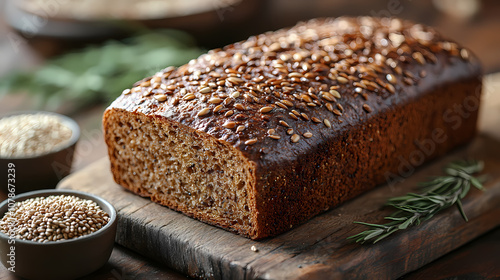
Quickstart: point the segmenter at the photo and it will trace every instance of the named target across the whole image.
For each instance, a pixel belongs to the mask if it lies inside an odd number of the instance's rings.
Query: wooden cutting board
[[[482,133],[469,145],[414,171],[405,181],[392,186],[381,186],[332,210],[318,216],[297,228],[276,237],[259,241],[253,241],[195,220],[126,191],[113,181],[109,168],[109,161],[105,158],[70,176],[60,183],[59,188],[82,190],[101,196],[111,202],[117,209],[119,217],[117,243],[194,277],[236,279],[297,279],[358,278],[383,279],[395,278],[418,268],[462,245],[500,224],[500,142]],[[416,183],[434,175],[442,175],[442,167],[452,159],[471,157],[485,161],[485,171],[490,177],[485,185],[486,191],[472,190],[463,202],[469,221],[465,223],[456,208],[448,209],[422,225],[399,233],[374,245],[359,245],[346,241],[346,237],[364,230],[363,226],[352,224],[354,220],[378,223],[391,211],[381,207],[388,198],[416,190]],[[259,252],[251,251],[252,244]]]

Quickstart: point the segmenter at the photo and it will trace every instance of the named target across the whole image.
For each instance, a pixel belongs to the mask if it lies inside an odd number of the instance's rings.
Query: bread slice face
[[[103,124],[111,162],[111,168],[115,181],[122,186],[133,192],[163,205],[214,225],[228,229],[250,237],[256,236],[255,197],[255,163],[249,160],[235,147],[210,135],[161,117],[154,117],[115,108],[105,111]]]

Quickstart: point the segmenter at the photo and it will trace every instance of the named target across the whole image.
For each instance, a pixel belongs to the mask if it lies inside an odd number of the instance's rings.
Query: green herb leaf
[[[203,51],[194,45],[193,40],[184,32],[172,30],[161,30],[153,32],[143,32],[135,36],[120,41],[110,40],[101,45],[87,47],[77,52],[68,53],[49,60],[37,70],[30,72],[23,72],[13,73],[0,79],[0,96],[24,92],[34,96],[41,101],[40,107],[51,110],[66,102],[77,104],[81,107],[97,102],[109,102],[121,94],[122,90],[128,88],[135,82],[168,66],[178,66],[186,63],[191,59],[200,55]]]
[[[476,178],[472,176],[475,173],[480,172],[483,168],[483,163],[478,161],[454,161],[446,166],[444,170],[448,176],[441,176],[419,184],[424,190],[423,194],[408,193],[406,195],[389,199],[386,204],[399,210],[384,219],[392,221],[385,224],[374,224],[355,221],[354,223],[364,225],[371,228],[346,239],[352,239],[358,243],[364,243],[368,241],[375,243],[391,235],[399,230],[403,230],[413,226],[418,226],[421,222],[431,218],[440,211],[456,204],[459,211],[465,221],[469,221],[464,211],[461,200],[466,196],[470,189],[471,185],[481,190],[485,190],[482,185],[483,178]]]

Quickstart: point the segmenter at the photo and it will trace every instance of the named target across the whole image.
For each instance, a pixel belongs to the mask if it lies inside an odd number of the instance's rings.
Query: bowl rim
[[[8,210],[8,207],[5,211],[1,210],[9,203],[9,199],[18,202],[35,197],[46,197],[52,195],[73,195],[82,198],[91,200],[97,203],[100,203],[109,208],[111,213],[106,212],[110,217],[110,219],[106,225],[98,230],[87,235],[71,239],[55,241],[39,242],[37,241],[25,240],[14,238],[16,244],[24,244],[32,246],[56,246],[71,243],[85,242],[86,240],[97,238],[110,230],[117,221],[117,213],[115,208],[111,203],[99,196],[89,193],[81,191],[66,189],[45,189],[41,190],[32,191],[16,195],[12,198],[8,198],[0,203],[0,219],[2,219]],[[9,235],[0,231],[0,239],[12,239]],[[101,206],[101,210],[105,210]]]
[[[55,154],[63,150],[67,149],[71,147],[77,143],[81,135],[80,127],[77,122],[73,119],[65,115],[54,112],[47,111],[29,110],[22,110],[8,113],[0,115],[0,120],[6,118],[19,115],[35,115],[39,114],[56,116],[60,118],[62,124],[66,126],[72,130],[72,134],[69,140],[65,145],[61,146],[57,149],[52,150],[45,152],[41,154],[37,154],[32,156],[28,155],[27,156],[7,157],[2,157],[0,154],[0,159],[6,160],[10,160],[31,159],[40,158],[51,154]]]

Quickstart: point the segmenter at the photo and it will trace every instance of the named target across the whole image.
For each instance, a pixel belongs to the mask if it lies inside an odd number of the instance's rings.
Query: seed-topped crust
[[[282,232],[316,214],[384,181],[383,172],[397,170],[398,159],[410,155],[417,139],[429,138],[434,128],[449,129],[453,122],[435,119],[476,91],[472,87],[480,88],[480,65],[471,52],[442,36],[430,27],[394,18],[343,17],[334,19],[315,19],[292,27],[251,37],[247,40],[211,51],[178,68],[170,67],[134,84],[130,91],[126,91],[111,105],[105,114],[112,114],[114,110],[148,117],[207,135],[219,142],[234,148],[251,162],[255,163],[255,181],[247,192],[255,205],[252,223],[253,233],[240,232],[256,239]],[[464,120],[461,130],[448,130],[447,140],[429,158],[465,142],[475,132],[475,116]]]
[[[403,87],[409,86],[416,87],[426,78],[419,74],[427,64],[435,64],[439,59],[440,54],[456,56],[464,60],[470,60],[469,52],[439,35],[431,28],[398,19],[376,19],[368,17],[315,20],[299,24],[295,27],[253,37],[220,50],[214,50],[177,69],[169,67],[153,76],[137,83],[139,90],[125,90],[122,95],[112,106],[125,108],[152,115],[159,114],[186,125],[210,134],[258,157],[260,146],[244,147],[249,139],[257,139],[263,146],[270,142],[265,132],[283,122],[295,129],[327,118],[335,130],[362,117],[368,112],[383,110],[386,105],[400,102]],[[226,122],[237,121],[238,117],[247,128],[245,134],[223,129]],[[278,134],[286,146],[286,131],[281,130]],[[199,118],[206,115],[213,110],[209,118]],[[177,102],[167,102],[176,98]],[[315,137],[322,137],[320,132]],[[157,84],[163,87],[152,87]]]

